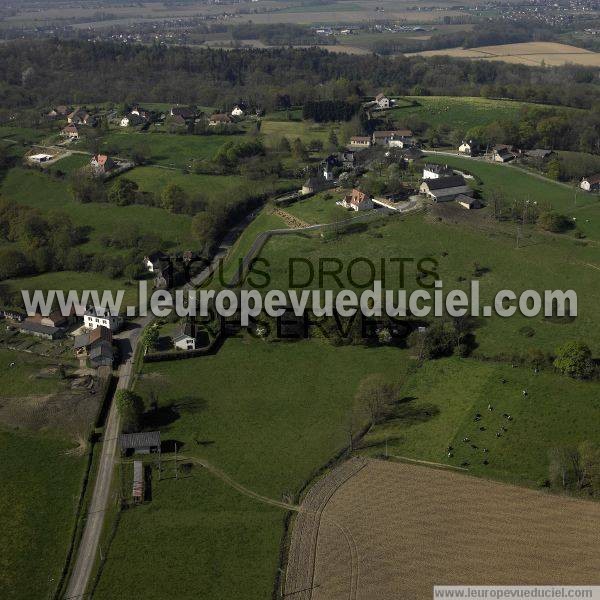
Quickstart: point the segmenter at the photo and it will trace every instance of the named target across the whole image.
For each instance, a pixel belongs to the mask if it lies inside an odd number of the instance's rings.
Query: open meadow
[[[500,193],[507,202],[518,200],[528,201],[541,207],[548,206],[553,210],[569,216],[573,220],[573,224],[593,243],[600,241],[600,203],[597,195],[584,192],[577,187],[554,182],[526,172],[509,164],[505,165],[451,156],[441,156],[429,155],[426,160],[433,163],[446,164],[465,173],[473,175],[477,178],[475,185],[479,189],[484,200],[489,200],[493,193]]]
[[[540,107],[540,105],[512,100],[493,99],[480,97],[420,96],[406,96],[397,100],[396,108],[378,113],[387,116],[401,126],[405,126],[412,121],[425,123],[430,127],[447,127],[466,131],[474,127],[487,125],[493,122],[517,118],[521,109],[529,107]],[[562,111],[573,111],[578,109],[566,108],[558,108]]]
[[[89,228],[89,241],[81,249],[95,251],[99,250],[110,251],[100,239],[105,235],[113,235],[124,228],[134,226],[142,233],[158,233],[171,248],[185,248],[192,243],[190,228],[191,219],[189,216],[172,214],[161,208],[133,205],[118,207],[108,203],[93,203],[83,204],[75,201],[69,193],[67,181],[57,180],[36,171],[16,168],[9,171],[2,182],[0,189],[2,196],[15,202],[37,208],[43,213],[50,211],[63,211],[69,214],[75,225]]]
[[[475,582],[479,585],[539,585],[540,581],[548,585],[595,585],[600,564],[600,546],[595,525],[600,515],[600,504],[561,497],[550,497],[543,493],[472,478],[463,474],[418,466],[371,460],[367,465],[340,487],[326,505],[320,519],[319,535],[315,551],[314,588],[312,592],[295,594],[302,599],[327,600],[389,598],[431,599],[434,585],[465,585]]]
[[[188,168],[193,160],[209,159],[213,157],[220,147],[227,142],[239,142],[244,136],[243,134],[235,135],[197,135],[175,134],[164,132],[145,133],[116,130],[108,133],[102,140],[101,150],[113,155],[127,154],[133,150],[141,149],[148,154],[148,160],[155,164],[179,169]]]
[[[5,540],[0,551],[0,597],[12,600],[24,600],[32,598],[46,598],[55,590],[65,563],[75,521],[75,515],[87,457],[76,448],[81,435],[85,435],[97,407],[97,400],[87,393],[70,389],[70,380],[65,380],[58,374],[57,361],[22,352],[0,349],[0,379],[3,385],[0,394],[0,447],[3,460],[0,466],[0,526]],[[67,371],[71,374],[71,367],[66,360]]]
[[[294,497],[310,475],[346,444],[347,435],[344,424],[350,413],[357,384],[366,375],[379,371],[383,362],[396,361],[399,378],[406,366],[401,354],[392,349],[335,348],[320,342],[274,343],[230,338],[215,356],[144,366],[136,390],[145,397],[155,389],[159,405],[158,412],[148,414],[147,428],[161,428],[163,440],[177,440],[182,464],[198,458],[223,471],[228,477],[252,491],[278,501]],[[153,470],[152,503],[123,513],[95,595],[96,599],[113,598],[115,593],[135,595],[142,589],[149,600],[162,599],[167,592],[181,600],[196,597],[199,588],[206,598],[240,597],[270,598],[278,564],[278,550],[283,532],[284,510],[271,507],[223,485],[219,478],[194,464],[189,476],[174,480],[173,463],[166,463],[163,481],[158,481],[158,473]],[[173,577],[157,580],[150,575],[159,571],[173,573]],[[126,571],[122,563],[125,551],[129,557]]]
[[[269,115],[262,121],[261,130],[261,134],[265,136],[266,144],[275,145],[282,137],[286,137],[291,143],[298,137],[306,145],[313,141],[320,141],[326,144],[332,130],[339,135],[339,124],[319,124],[308,121],[296,120],[286,120],[285,113],[273,113]]]
[[[476,268],[482,271],[476,277],[479,281],[482,306],[490,304],[498,291],[509,288],[517,293],[531,289],[538,290],[573,289],[578,292],[578,317],[567,322],[539,317],[529,318],[517,313],[509,319],[499,317],[479,318],[475,334],[478,346],[477,351],[489,356],[505,353],[526,354],[531,348],[551,352],[560,344],[571,339],[582,339],[588,342],[595,352],[600,346],[600,338],[594,325],[598,317],[593,291],[598,285],[598,250],[596,245],[586,244],[567,236],[549,235],[531,230],[522,233],[518,248],[516,242],[516,230],[498,228],[469,221],[475,217],[456,207],[455,218],[429,218],[418,215],[388,217],[367,227],[362,232],[337,236],[302,235],[271,238],[260,255],[269,265],[270,284],[271,289],[288,289],[290,280],[289,259],[300,257],[312,263],[313,275],[305,264],[295,263],[292,286],[310,289],[359,289],[370,281],[373,272],[377,278],[386,275],[386,289],[406,288],[409,293],[417,287],[417,263],[425,258],[424,268],[435,265],[445,289],[467,289]],[[319,263],[322,259],[342,262],[343,268],[338,281],[330,274],[319,281]],[[359,261],[348,270],[348,256],[356,257],[356,248],[360,248],[360,255],[374,264],[373,271],[367,261]],[[405,260],[404,268],[392,262],[392,258]],[[533,328],[533,335],[524,335],[524,327]],[[334,268],[333,261],[324,265]],[[382,272],[381,260],[386,261]]]
[[[457,468],[466,463],[469,472],[480,476],[535,487],[541,486],[549,476],[549,451],[557,447],[576,447],[584,441],[597,439],[597,424],[600,417],[600,386],[596,383],[574,381],[546,370],[535,371],[532,367],[513,367],[506,363],[449,358],[425,363],[410,376],[402,390],[402,397],[392,418],[370,430],[360,443],[359,452],[367,456],[387,455],[446,464]],[[449,445],[453,448],[451,457],[447,456]],[[505,427],[500,438],[495,435]],[[528,395],[524,398],[522,390],[527,390]]]

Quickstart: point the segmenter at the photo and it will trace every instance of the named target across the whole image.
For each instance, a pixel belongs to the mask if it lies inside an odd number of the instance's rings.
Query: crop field
[[[266,13],[257,13],[252,15],[253,22],[258,24],[267,23],[321,24],[356,23],[361,23],[371,19],[381,18],[381,13],[374,11],[374,5],[360,9],[339,10],[337,5],[326,5],[319,10],[309,7],[300,12],[287,12],[281,11]],[[459,10],[443,9],[424,11],[407,10],[402,7],[386,11],[385,18],[399,20],[412,23],[430,23],[437,22],[443,17],[457,17],[466,14]],[[248,16],[242,15],[235,20],[243,21]]]
[[[404,353],[389,349],[335,348],[322,342],[273,343],[230,338],[215,356],[145,366],[136,390],[145,396],[155,388],[160,410],[147,426],[160,428],[164,439],[177,440],[182,463],[186,457],[198,457],[223,471],[237,483],[277,501],[296,493],[310,474],[346,444],[347,434],[344,427],[359,380],[368,374],[379,371],[383,362],[394,360],[400,377],[405,367]],[[207,599],[229,597],[270,598],[277,567],[278,550],[283,530],[284,510],[272,508],[226,487],[205,469],[193,467],[190,478],[173,479],[173,465],[165,467],[164,481],[153,480],[153,499],[149,505],[123,513],[95,598],[114,598],[115,594],[135,596],[141,589],[148,600],[163,599],[166,593],[182,600],[196,598],[200,588]],[[169,576],[157,581],[151,574],[161,571]],[[123,556],[128,555],[128,569],[122,569]]]
[[[442,50],[423,51],[418,55],[427,56],[438,56],[442,55],[466,59],[499,61],[517,64],[532,65],[560,66],[566,64],[571,64],[592,67],[600,66],[600,54],[573,46],[552,42],[526,42],[520,43],[470,48],[453,48]]]
[[[433,585],[460,585],[476,583],[480,585],[532,585],[539,584],[596,585],[600,562],[600,546],[595,525],[600,517],[600,504],[560,497],[474,478],[457,473],[410,465],[372,460],[338,489],[326,505],[321,518],[315,558],[314,587],[312,592],[296,596],[301,599],[330,600],[404,597],[419,600],[431,599]]]
[[[574,381],[545,370],[535,371],[531,368],[512,368],[511,364],[451,358],[427,362],[410,376],[402,390],[403,398],[393,418],[372,429],[363,440],[360,453],[369,456],[382,455],[386,448],[389,455],[417,459],[459,467],[466,461],[469,472],[481,476],[536,487],[549,477],[548,465],[550,449],[557,447],[574,447],[597,438],[597,424],[600,417],[599,384]],[[453,446],[452,457],[447,456],[447,446]],[[495,435],[504,425],[506,429],[499,438]],[[473,421],[476,414],[483,415],[479,421]],[[469,438],[470,443],[463,443],[463,438]],[[522,390],[527,390],[527,397],[523,397]],[[508,422],[504,414],[513,417]]]

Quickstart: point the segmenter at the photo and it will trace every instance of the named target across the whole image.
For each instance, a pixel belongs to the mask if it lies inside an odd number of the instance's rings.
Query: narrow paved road
[[[110,491],[114,470],[120,426],[119,417],[113,397],[108,400],[110,407],[106,423],[98,471],[82,537],[78,546],[74,565],[63,600],[81,600],[85,596],[98,554],[100,539],[104,523],[104,515],[110,499]],[[133,375],[133,361],[142,331],[153,320],[151,315],[132,322],[129,328],[115,337],[119,344],[122,361],[119,369],[116,389],[128,389]],[[254,211],[239,224],[228,232],[222,241],[219,249],[212,262],[212,267],[225,256],[241,232],[255,216],[258,211]],[[212,268],[208,267],[192,281],[193,285],[199,285],[210,273]]]
[[[113,476],[120,424],[116,404],[111,397],[109,411],[106,423],[98,471],[82,537],[78,547],[74,567],[64,596],[65,600],[78,600],[84,597],[95,562],[104,522],[104,515],[110,500],[110,492]],[[130,385],[133,369],[133,362],[136,348],[144,327],[150,322],[151,317],[146,317],[135,322],[132,328],[125,331],[116,337],[121,351],[122,361],[118,374],[118,381],[116,389],[126,389]]]

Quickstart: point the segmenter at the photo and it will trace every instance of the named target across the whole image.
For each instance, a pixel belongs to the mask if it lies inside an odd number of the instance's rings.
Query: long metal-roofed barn
[[[150,432],[129,433],[121,434],[120,439],[120,443],[121,451],[124,453],[132,449],[134,453],[147,454],[153,452],[160,452],[161,445],[160,436],[160,431],[148,431]]]
[[[144,471],[143,464],[141,460],[134,461],[132,495],[133,500],[135,503],[139,503],[143,502],[144,496]]]

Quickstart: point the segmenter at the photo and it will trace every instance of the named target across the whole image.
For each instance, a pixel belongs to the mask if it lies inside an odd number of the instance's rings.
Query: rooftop
[[[149,431],[151,432],[128,433],[120,435],[120,446],[122,450],[146,448],[151,447],[160,447],[160,431]]]

